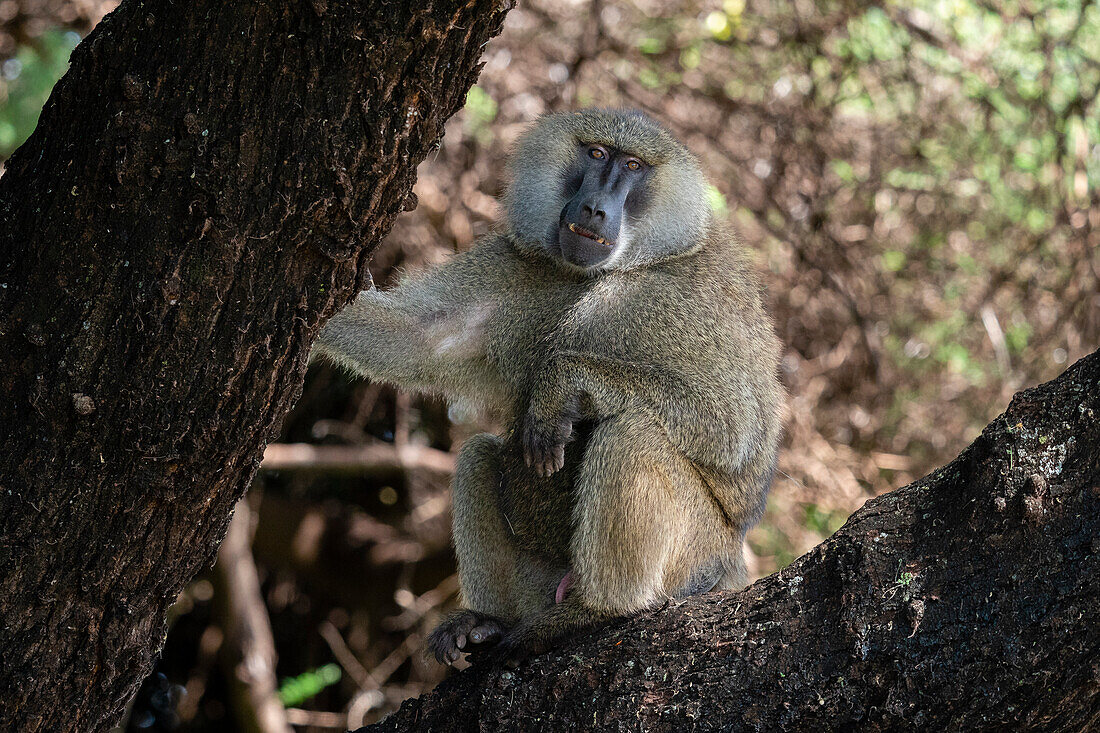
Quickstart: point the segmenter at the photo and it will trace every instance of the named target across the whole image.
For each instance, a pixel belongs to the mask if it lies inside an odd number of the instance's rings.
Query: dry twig
[[[277,695],[276,654],[270,620],[263,600],[258,573],[251,552],[250,509],[245,500],[238,503],[215,567],[218,605],[225,637],[223,660],[232,690],[234,712],[242,729],[251,733],[291,733],[284,709]]]
[[[454,456],[449,453],[422,446],[408,445],[399,448],[390,444],[378,444],[363,446],[318,446],[307,444],[272,444],[267,446],[261,470],[298,470],[320,472],[358,472],[367,474],[383,471],[406,471],[419,469],[446,474],[454,471]]]

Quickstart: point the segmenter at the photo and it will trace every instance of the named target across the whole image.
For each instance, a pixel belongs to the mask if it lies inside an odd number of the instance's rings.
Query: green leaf
[[[494,121],[498,112],[498,105],[486,91],[477,85],[470,88],[465,101],[465,109],[469,115],[472,123],[476,126],[488,125]]]
[[[899,272],[904,266],[906,262],[906,253],[896,250],[890,250],[883,253],[881,257],[884,269],[893,272]]]
[[[708,184],[706,191],[706,197],[712,211],[717,218],[726,218],[729,212],[728,205],[725,197],[715,186]]]
[[[338,664],[330,663],[283,681],[278,691],[279,698],[285,707],[292,707],[300,704],[341,679],[342,673]]]

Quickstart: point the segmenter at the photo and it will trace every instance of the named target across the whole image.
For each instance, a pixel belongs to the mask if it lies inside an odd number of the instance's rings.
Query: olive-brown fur
[[[593,622],[654,607],[670,596],[744,584],[743,536],[762,513],[779,442],[783,394],[776,375],[780,346],[762,304],[760,287],[736,238],[713,220],[705,199],[705,182],[694,158],[663,128],[639,113],[597,110],[544,117],[521,140],[511,163],[512,182],[505,196],[506,221],[472,248],[421,276],[406,279],[390,292],[366,291],[323,330],[320,351],[370,378],[482,405],[500,414],[508,428],[503,436],[477,435],[461,448],[454,480],[454,533],[464,605],[476,614],[454,616],[433,635],[432,648],[444,662],[457,658],[457,644],[477,617],[510,626],[498,645],[509,662],[545,648],[556,639]],[[648,194],[652,202],[641,219],[626,221],[615,252],[596,267],[582,269],[564,262],[547,237],[565,203],[560,174],[578,145],[596,143],[625,150],[654,166]],[[554,603],[568,572],[573,580],[563,603]]]

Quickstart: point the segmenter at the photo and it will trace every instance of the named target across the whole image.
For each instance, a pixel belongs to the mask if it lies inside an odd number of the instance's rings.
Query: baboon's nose
[[[587,221],[597,221],[602,223],[606,218],[606,212],[600,208],[594,208],[588,204],[582,205],[582,212]]]

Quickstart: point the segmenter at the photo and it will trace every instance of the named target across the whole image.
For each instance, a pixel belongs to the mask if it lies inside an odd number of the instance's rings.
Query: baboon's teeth
[[[576,225],[573,223],[569,223],[568,228],[574,233],[593,240],[606,247],[610,247],[613,245],[602,237],[596,234]]]

